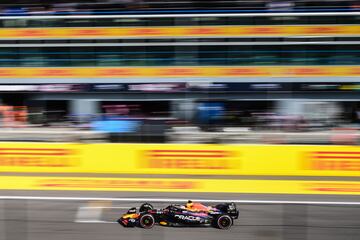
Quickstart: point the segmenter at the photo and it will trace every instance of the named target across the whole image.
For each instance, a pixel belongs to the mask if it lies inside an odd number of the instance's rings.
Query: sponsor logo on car
[[[202,219],[199,217],[191,216],[187,216],[183,215],[175,214],[175,218],[182,219],[180,220],[195,221],[199,221]]]

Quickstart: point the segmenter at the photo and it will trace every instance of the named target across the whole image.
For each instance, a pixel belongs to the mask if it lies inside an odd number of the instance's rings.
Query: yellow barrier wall
[[[40,67],[32,68],[0,68],[0,78],[47,78],[51,77],[56,78],[117,78],[121,77],[132,78],[140,78],[157,77],[161,78],[170,77],[318,77],[331,76],[335,77],[340,76],[360,76],[360,66],[252,66],[230,67],[203,66],[203,67],[185,67],[95,67],[61,67],[55,68],[49,67],[44,68]],[[354,86],[350,85],[347,89],[346,85],[343,90],[350,90]]]
[[[283,194],[343,194],[360,195],[360,183],[352,181],[301,181],[271,180],[255,180],[195,179],[149,178],[93,178],[71,177],[54,177],[0,176],[0,189],[23,190],[48,190],[99,191],[124,191],[147,192],[195,192],[240,193],[260,193]]]
[[[83,28],[79,27],[69,28],[6,28],[0,29],[0,39],[73,39],[96,38],[134,38],[157,37],[166,37],[170,38],[179,37],[243,37],[270,36],[276,37],[297,36],[356,36],[360,34],[360,25],[280,25],[273,25],[271,26],[201,26],[165,27],[107,27],[97,28],[87,27]]]
[[[305,146],[283,145],[217,145],[165,144],[71,144],[17,143],[0,143],[0,172],[72,172],[95,173],[125,173],[148,174],[191,174],[214,175],[286,175],[309,176],[360,176],[360,147],[352,146]]]

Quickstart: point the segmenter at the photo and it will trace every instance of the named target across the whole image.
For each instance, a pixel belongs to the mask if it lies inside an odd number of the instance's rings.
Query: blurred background
[[[359,30],[359,1],[180,1],[112,0],[108,1],[2,1],[0,7],[0,64],[1,124],[4,129],[16,128],[21,140],[24,136],[21,130],[48,131],[61,128],[73,137],[82,138],[75,130],[99,132],[93,135],[98,140],[116,142],[194,142],[218,143],[257,142],[327,144],[336,142],[357,143],[357,132],[359,121],[359,108],[358,99],[360,67]],[[48,140],[45,133],[41,136],[26,134],[26,140]],[[0,139],[11,140],[17,136],[0,130]],[[285,132],[281,140],[273,132]],[[68,139],[54,138],[60,142]],[[294,132],[311,134],[289,134]]]
[[[360,169],[359,155],[360,131],[360,0],[127,0],[2,0],[0,4],[0,179],[0,239],[110,239],[121,238],[139,239],[184,238],[182,229],[159,229],[149,233],[138,230],[128,231],[111,224],[120,210],[147,200],[164,207],[167,202],[152,199],[158,197],[180,201],[185,198],[244,201],[240,208],[240,221],[229,233],[200,229],[186,230],[185,237],[192,239],[299,239],[360,239],[358,198]],[[181,180],[189,183],[192,187],[180,187],[176,184]],[[111,199],[131,196],[139,200]],[[218,179],[218,185],[208,187]],[[75,198],[60,199],[64,196]]]

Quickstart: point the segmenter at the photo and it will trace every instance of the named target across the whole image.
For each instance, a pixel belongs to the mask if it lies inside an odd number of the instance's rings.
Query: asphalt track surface
[[[72,201],[52,200],[0,200],[0,240],[15,240],[80,240],[97,239],[101,240],[124,239],[134,240],[145,239],[154,240],[169,239],[173,240],[194,239],[204,240],[237,239],[245,240],[272,239],[281,239],[354,240],[360,240],[360,206],[292,204],[237,204],[240,211],[240,217],[236,222],[231,230],[221,230],[210,228],[181,228],[156,226],[152,229],[148,230],[137,228],[124,228],[114,222],[121,213],[125,212],[127,207],[140,206],[138,202],[87,201],[83,200]],[[102,192],[77,192],[11,191],[0,191],[1,196],[15,196],[104,197],[174,198],[228,199],[247,200],[332,201],[359,201],[359,196],[273,195],[217,194],[148,193]],[[155,207],[162,207],[167,204],[152,202]]]

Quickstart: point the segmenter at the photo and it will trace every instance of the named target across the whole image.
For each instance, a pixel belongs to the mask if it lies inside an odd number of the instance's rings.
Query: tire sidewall
[[[139,220],[139,226],[142,228],[147,229],[151,229],[155,224],[155,220],[154,216],[153,216],[150,214],[145,214],[141,216]],[[143,219],[148,217],[151,218],[153,222],[152,223],[150,226],[148,226],[143,223]]]
[[[228,215],[223,215],[219,216],[216,220],[216,226],[217,228],[225,230],[230,229],[233,224],[233,219]],[[231,223],[227,226],[225,226],[225,227],[220,224],[221,219],[224,219],[222,218],[227,218],[230,222]]]

